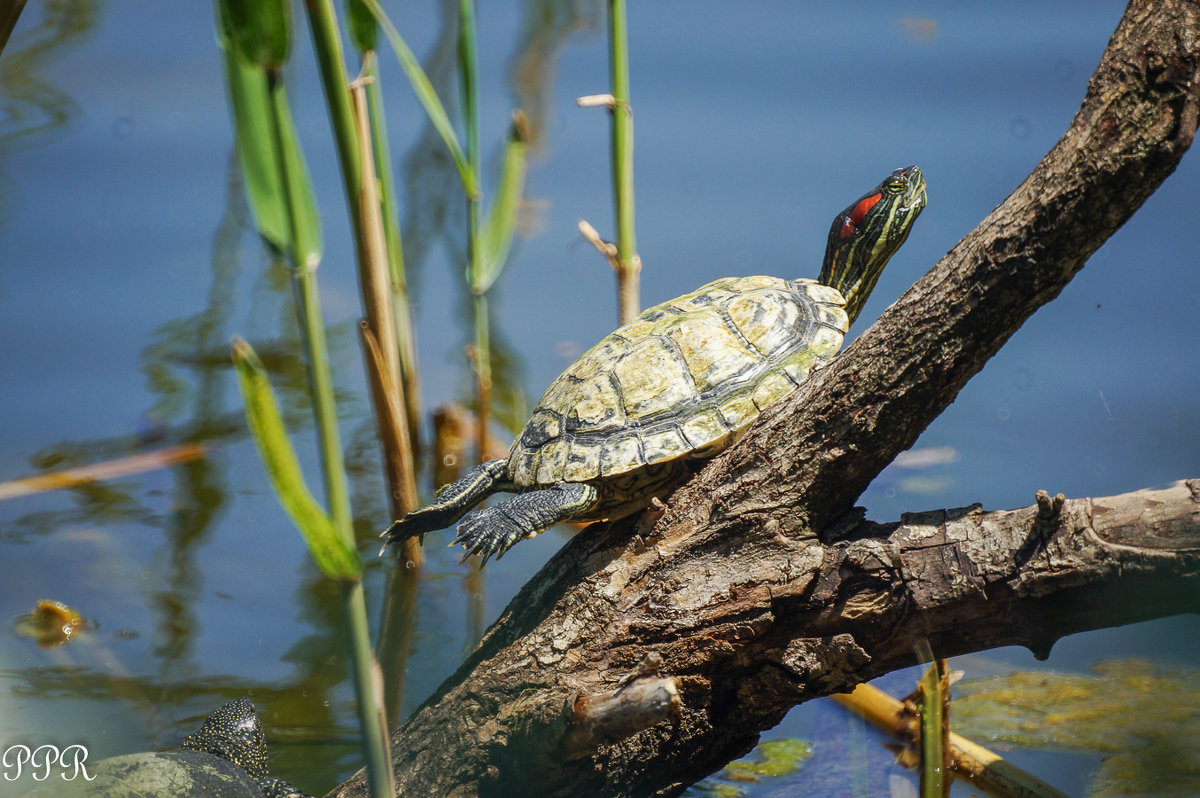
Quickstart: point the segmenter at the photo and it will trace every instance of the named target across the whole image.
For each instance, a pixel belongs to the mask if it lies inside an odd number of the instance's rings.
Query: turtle
[[[224,759],[236,765],[252,778],[265,798],[309,798],[286,780],[268,775],[267,749],[261,722],[251,701],[244,696],[230,700],[208,716],[197,731],[188,735],[180,745],[181,750],[202,752]]]
[[[835,356],[888,260],[904,242],[926,203],[926,183],[918,166],[898,168],[833,219],[819,280],[752,276],[717,279],[685,295],[651,307],[585,352],[550,385],[506,457],[484,462],[441,490],[432,503],[409,513],[386,529],[381,554],[393,543],[447,527],[462,519],[455,540],[469,555],[500,558],[512,545],[562,521],[616,520],[668,495],[702,463],[734,443],[765,409],[794,392],[813,371]],[[517,495],[466,515],[485,498],[496,491]]]
[[[199,729],[186,737],[180,745],[180,750],[131,754],[104,759],[86,767],[85,777],[48,785],[32,792],[25,798],[119,798],[152,795],[191,796],[225,796],[235,798],[311,798],[288,782],[268,775],[267,750],[261,723],[249,698],[239,697],[227,702],[207,717]]]

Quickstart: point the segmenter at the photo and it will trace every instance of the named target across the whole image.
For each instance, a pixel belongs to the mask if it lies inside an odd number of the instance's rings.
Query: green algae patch
[[[1139,795],[1178,796],[1200,794],[1200,669],[1158,666],[1137,658],[1104,660],[1094,665],[1090,673],[1018,672],[957,685],[951,712],[954,731],[980,743],[999,742],[1032,749],[1064,750],[1105,755],[1101,765],[1091,778],[1089,796],[1120,796]]]
[[[751,786],[767,780],[784,778],[800,771],[812,755],[812,743],[795,739],[776,739],[760,743],[749,756],[730,763],[721,771],[695,785],[689,794],[710,798],[741,798]]]

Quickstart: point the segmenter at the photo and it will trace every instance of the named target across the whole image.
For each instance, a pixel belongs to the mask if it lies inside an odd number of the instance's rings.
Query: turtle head
[[[261,723],[249,698],[241,697],[229,701],[207,717],[199,730],[187,736],[180,746],[182,749],[206,752],[227,760],[240,767],[254,778],[266,777],[268,770],[267,750]]]
[[[856,319],[888,260],[905,241],[913,224],[926,204],[926,184],[920,169],[914,165],[896,170],[878,185],[836,216],[830,230],[820,282],[838,290],[846,300],[846,312],[851,324]]]

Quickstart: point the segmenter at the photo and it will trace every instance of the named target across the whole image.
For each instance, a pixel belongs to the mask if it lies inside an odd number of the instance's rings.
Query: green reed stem
[[[285,144],[281,133],[288,111],[279,72],[268,72],[268,81],[275,147],[292,249],[290,254],[297,293],[298,310],[309,366],[309,373],[322,467],[323,481],[330,514],[336,527],[346,540],[353,545],[349,496],[337,423],[337,414],[323,318],[316,281],[317,259],[308,260],[299,254],[310,251],[306,243],[313,235],[297,206],[297,184],[300,177],[285,154]]]
[[[609,0],[609,34],[611,93],[614,99],[612,110],[612,161],[615,213],[617,224],[617,249],[620,322],[624,324],[634,319],[639,313],[641,260],[637,253],[634,223],[633,154],[633,125],[629,86],[628,48],[625,0]]]
[[[339,29],[331,0],[306,0],[306,6],[324,91],[333,127],[349,214],[356,232],[357,257],[363,258],[362,215],[359,205],[362,177],[360,154]],[[342,595],[350,637],[352,668],[366,763],[369,793],[374,797],[393,796],[395,791],[382,692],[382,683],[371,647],[362,582],[343,584]],[[352,539],[353,531],[347,503],[345,522],[331,509],[339,527]]]
[[[305,0],[318,65],[333,130],[343,178],[346,200],[354,226],[359,227],[358,197],[361,186],[360,161],[354,122],[354,115],[347,87],[349,80],[346,72],[340,32],[332,0]]]
[[[295,143],[280,70],[290,48],[290,27],[286,1],[274,6],[221,6],[222,42],[233,42],[243,57],[265,70],[267,135],[260,126],[238,123],[238,129],[271,139],[277,188],[282,195],[298,311],[308,361],[310,382],[329,517],[317,510],[306,491],[276,408],[272,418],[265,377],[254,382],[250,360],[240,356],[239,369],[249,417],[269,472],[286,507],[297,522],[323,572],[339,580],[350,643],[350,652],[370,793],[373,798],[391,798],[395,793],[390,759],[380,671],[372,652],[344,464],[327,344],[315,273],[320,260],[320,223],[309,193],[303,155]],[[330,0],[308,0],[307,7],[346,186],[346,199],[356,231],[362,230],[359,202],[362,181],[358,147],[336,20]],[[240,103],[241,112],[263,109]],[[231,87],[244,76],[231,74]],[[248,347],[235,347],[235,360]],[[356,236],[361,256],[364,238]]]
[[[486,294],[476,294],[473,299],[474,323],[473,366],[476,374],[477,422],[477,431],[478,461],[482,462],[487,458],[490,447],[488,436],[491,413],[491,394],[492,380],[490,356],[490,331],[487,299]]]
[[[431,83],[414,55],[391,21],[380,7],[377,0],[362,0],[363,6],[375,17],[386,36],[419,101],[425,110],[431,122],[443,140],[455,164],[466,193],[470,196],[479,194],[479,186],[461,149],[448,115]]]
[[[477,114],[477,100],[478,68],[476,52],[476,35],[473,0],[459,0],[458,56],[460,65],[460,74],[464,123],[467,135],[467,145],[466,156],[476,185],[480,185],[479,136]]]
[[[947,765],[948,743],[948,718],[947,669],[945,660],[937,659],[926,671],[918,682],[917,694],[920,728],[919,748],[920,752],[920,798],[947,798],[953,778]]]
[[[487,439],[490,414],[491,370],[487,302],[485,292],[473,290],[479,283],[483,267],[480,236],[481,196],[477,193],[467,195],[468,228],[467,233],[468,265],[466,279],[474,294],[474,349],[472,361],[476,376],[477,449],[479,462],[483,461],[489,448]],[[475,186],[481,185],[481,176],[477,102],[478,68],[476,53],[476,37],[473,0],[458,0],[458,52],[462,109],[466,138],[466,159]]]
[[[396,788],[392,769],[382,674],[371,645],[364,589],[361,580],[340,583],[342,601],[348,630],[357,707],[363,739],[362,745],[366,760],[368,791],[371,798],[395,798]]]

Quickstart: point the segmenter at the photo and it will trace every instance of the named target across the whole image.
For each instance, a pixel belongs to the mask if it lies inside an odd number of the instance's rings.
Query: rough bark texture
[[[1095,250],[1126,220],[1172,171],[1195,134],[1200,63],[1200,6],[1184,0],[1133,0],[1088,87],[1083,105],[1065,135],[1023,184],[837,359],[672,497],[666,512],[579,535],[526,586],[462,667],[392,736],[396,776],[402,793],[414,795],[671,794],[745,751],[793,705],[912,662],[912,640],[925,636],[941,656],[1016,642],[1043,653],[1062,634],[1199,608],[1196,484],[1109,500],[1068,502],[1060,515],[1038,521],[1036,508],[988,515],[962,511],[924,521],[932,526],[885,527],[860,523],[848,513],[862,490],[897,453],[907,448],[1032,312],[1056,296]],[[677,678],[680,714],[583,759],[568,760],[559,749],[578,698],[614,691],[651,651],[662,655],[661,675]],[[361,773],[334,791],[339,796],[364,795]]]

